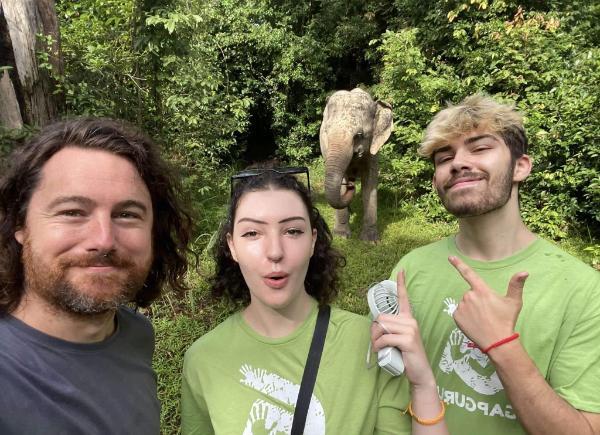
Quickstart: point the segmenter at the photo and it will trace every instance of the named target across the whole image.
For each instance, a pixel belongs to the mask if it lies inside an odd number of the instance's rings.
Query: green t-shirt
[[[291,335],[276,339],[267,338],[258,334],[247,325],[240,313],[234,314],[213,330],[196,341],[186,353],[184,362],[182,396],[182,434],[289,434],[298,392],[316,320],[317,309],[316,303],[308,319]],[[376,356],[372,356],[375,366],[367,369],[366,358],[370,337],[369,319],[333,307],[322,357],[308,413],[305,433],[313,435],[330,434],[410,434],[410,418],[402,413],[408,404],[401,391],[401,378],[392,378],[376,366]]]
[[[453,236],[412,251],[403,257],[390,276],[395,280],[400,266],[405,270],[407,291],[438,385],[439,396],[447,403],[446,419],[451,434],[515,434],[524,433],[506,396],[498,375],[488,356],[473,346],[455,323],[452,314],[469,286],[448,261],[448,256],[453,255],[462,259],[492,288],[504,296],[511,276],[521,270],[530,273],[524,287],[523,306],[516,325],[523,346],[551,387],[576,409],[600,413],[600,274],[588,266],[543,239],[538,239],[526,248],[512,256],[498,261],[484,262],[467,258],[457,250]]]

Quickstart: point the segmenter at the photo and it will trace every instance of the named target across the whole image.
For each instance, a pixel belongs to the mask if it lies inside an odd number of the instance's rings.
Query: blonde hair
[[[490,97],[479,93],[468,97],[457,105],[451,105],[437,114],[426,128],[423,140],[418,150],[419,154],[430,159],[437,150],[446,145],[458,136],[465,134],[476,129],[483,129],[491,133],[498,134],[510,149],[512,157],[516,159],[527,152],[527,140],[524,129],[522,115],[516,111],[513,104],[500,104]]]

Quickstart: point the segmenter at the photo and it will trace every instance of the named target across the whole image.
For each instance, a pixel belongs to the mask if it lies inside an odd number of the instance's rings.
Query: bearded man
[[[458,218],[458,234],[412,251],[402,259],[391,275],[394,280],[399,269],[405,270],[405,283],[436,379],[440,398],[447,404],[446,421],[451,434],[599,434],[600,427],[600,274],[529,230],[521,219],[518,197],[519,184],[529,175],[532,165],[521,115],[512,108],[483,95],[475,95],[438,113],[427,128],[419,153],[434,161],[433,185],[446,209]],[[374,328],[374,341],[381,337],[381,328]]]
[[[187,256],[192,221],[177,196],[178,185],[153,142],[132,127],[120,122],[104,119],[78,119],[50,125],[11,156],[0,182],[0,364],[0,434],[159,434],[160,409],[152,363],[154,336],[150,322],[137,312],[137,307],[146,307],[159,296],[164,285],[175,291],[184,291],[183,278],[188,267]],[[122,304],[136,305],[135,311]]]

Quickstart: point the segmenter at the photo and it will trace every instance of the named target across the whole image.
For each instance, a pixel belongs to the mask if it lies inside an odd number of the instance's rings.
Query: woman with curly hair
[[[332,236],[325,222],[313,205],[309,191],[289,172],[308,172],[307,168],[268,168],[245,171],[232,177],[232,196],[227,218],[221,228],[215,249],[216,271],[212,284],[212,295],[244,307],[194,343],[185,355],[181,409],[183,434],[289,434],[293,425],[296,404],[315,325],[338,292],[338,270],[346,261],[332,246]],[[331,308],[318,372],[306,415],[306,422],[298,433],[313,434],[393,434],[411,432],[410,417],[401,412],[409,406],[403,377],[392,377],[377,366],[367,367],[365,356],[371,340],[369,319],[337,308]],[[413,433],[446,434],[443,417],[425,420],[444,413],[412,314],[407,309],[398,316],[380,321],[395,340],[385,342],[401,347],[412,394],[411,414],[420,415],[422,424],[414,424]],[[374,348],[379,348],[382,343],[378,325],[373,327]]]

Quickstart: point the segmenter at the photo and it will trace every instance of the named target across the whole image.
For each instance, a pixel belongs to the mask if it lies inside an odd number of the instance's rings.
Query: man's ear
[[[235,248],[233,243],[231,234],[229,233],[227,233],[226,237],[228,246],[232,257],[234,260],[234,261],[238,262],[236,253]]]
[[[22,245],[23,245],[24,241],[24,231],[26,231],[22,228],[19,228],[19,229],[15,231],[14,236],[18,243]]]
[[[318,236],[316,228],[313,228],[312,233],[312,239],[311,254],[311,258],[314,253],[314,249],[316,244],[317,238]]]
[[[526,154],[524,154],[518,158],[515,163],[515,167],[513,173],[513,182],[521,182],[525,180],[530,173],[532,168],[532,160],[530,156]]]

